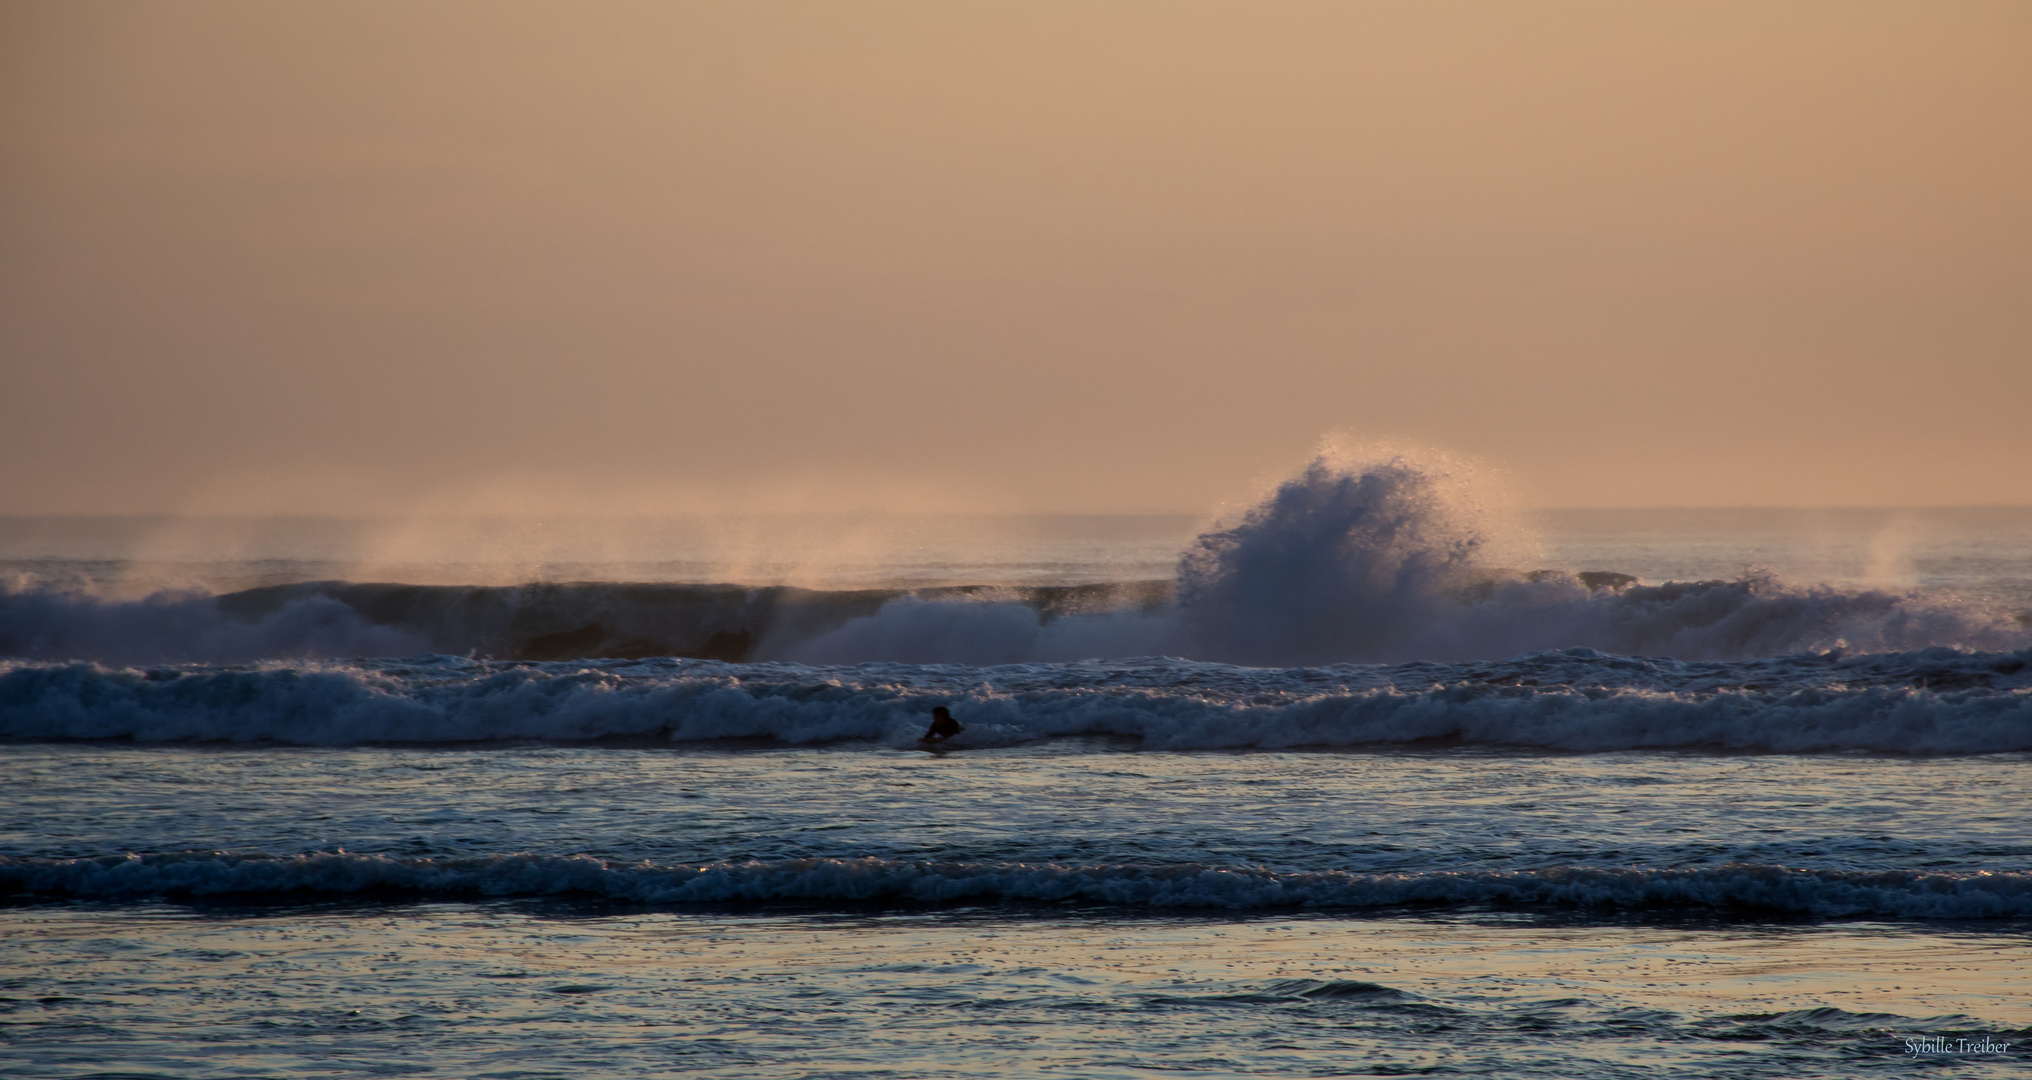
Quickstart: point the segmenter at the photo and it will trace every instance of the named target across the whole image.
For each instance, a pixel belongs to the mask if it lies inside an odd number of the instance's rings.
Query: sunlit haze
[[[585,3],[63,3],[0,5],[0,513],[352,514],[744,511],[1203,512],[1289,474],[1327,432],[1452,451],[1499,467],[1524,506],[1901,506],[2032,503],[2032,7],[2022,3]]]
[[[159,1076],[678,1078],[1418,1075],[1786,1080],[2024,1075],[2032,851],[2032,0],[0,0],[0,1071],[23,1080]]]

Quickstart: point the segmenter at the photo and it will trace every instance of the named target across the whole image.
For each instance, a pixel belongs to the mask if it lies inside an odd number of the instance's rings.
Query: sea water
[[[2032,637],[2032,512],[1565,512],[1506,535],[1428,464],[1321,460],[1249,511],[1212,524],[1179,518],[920,523],[823,559],[824,543],[789,543],[646,525],[620,551],[590,528],[521,562],[432,557],[413,541],[362,556],[361,526],[15,521],[4,530],[11,582],[0,596],[0,890],[0,1071],[19,1076],[1159,1075],[1850,1076],[1946,1065],[1965,1075],[2023,1075],[2032,1045],[2025,938],[2032,925]],[[918,744],[933,705],[948,705],[967,727],[950,745]]]

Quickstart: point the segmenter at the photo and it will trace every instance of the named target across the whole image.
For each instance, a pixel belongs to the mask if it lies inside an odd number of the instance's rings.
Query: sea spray
[[[1515,570],[1517,558],[1534,547],[1496,512],[1467,467],[1445,458],[1387,454],[1364,457],[1328,449],[1238,518],[1198,537],[1182,555],[1169,603],[1130,611],[1073,613],[1056,619],[1018,604],[956,603],[954,599],[903,598],[813,639],[773,638],[771,656],[808,662],[849,663],[884,660],[984,664],[1161,654],[1266,666],[1487,659],[1577,646],[1621,654],[1728,660],[1832,650],[1895,652],[1939,646],[2008,651],[2032,643],[2025,625],[1998,610],[1946,596],[1794,584],[1761,572],[1730,580],[1641,584],[1625,575]]]
[[[1242,514],[1198,537],[1180,556],[1175,580],[1051,586],[1000,585],[836,591],[720,584],[582,583],[471,587],[310,581],[213,595],[174,592],[129,601],[19,583],[0,588],[0,655],[42,661],[86,660],[117,664],[242,663],[271,659],[444,654],[527,660],[680,656],[736,662],[1006,664],[1160,655],[1268,666],[1487,659],[1576,647],[1627,655],[1729,660],[1824,651],[1903,652],[1935,646],[2006,652],[2032,644],[2027,627],[1999,610],[1943,595],[1802,585],[1757,572],[1726,580],[1644,583],[1624,575],[1518,569],[1524,550],[1466,467],[1443,457],[1349,454],[1328,449]]]
[[[1257,664],[1314,664],[1380,658],[1400,652],[1405,641],[1459,613],[1461,591],[1487,575],[1483,553],[1491,543],[1484,510],[1467,497],[1459,466],[1441,461],[1418,462],[1398,453],[1370,462],[1327,448],[1232,525],[1201,534],[1181,557],[1176,586],[1177,615],[1190,656]]]

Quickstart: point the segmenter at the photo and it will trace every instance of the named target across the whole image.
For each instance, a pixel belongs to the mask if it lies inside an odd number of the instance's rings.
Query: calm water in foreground
[[[2009,1040],[2006,1053],[1951,1056],[1966,1075],[2023,1074],[2032,847],[2017,813],[2032,783],[2032,756],[1928,758],[1657,753],[1156,753],[1081,741],[938,756],[866,747],[795,750],[528,746],[460,749],[250,749],[13,746],[4,839],[14,866],[71,867],[66,901],[17,904],[0,914],[5,1053],[15,1076],[298,1076],[867,1075],[1363,1075],[1429,1071],[1550,1076],[1849,1076],[1914,1068],[1907,1038]],[[78,864],[64,860],[131,850],[154,856]]]

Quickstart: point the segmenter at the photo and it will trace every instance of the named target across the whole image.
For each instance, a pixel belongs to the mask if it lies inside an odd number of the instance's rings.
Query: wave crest
[[[1039,587],[980,586],[828,592],[776,587],[594,583],[488,587],[312,582],[212,596],[172,593],[126,602],[40,588],[0,587],[0,656],[121,663],[241,663],[260,659],[441,654],[534,660],[667,656],[837,664],[896,662],[982,665],[1160,654],[1265,666],[1491,658],[1579,646],[1620,654],[1726,660],[1832,650],[1898,652],[1937,646],[1996,651],[2032,645],[2032,631],[2005,613],[1943,596],[1793,585],[1769,576],[1647,585],[1616,573],[1522,572],[1499,565],[1513,543],[1454,464],[1397,455],[1367,461],[1324,452],[1236,520],[1200,536],[1181,556],[1175,581]]]

